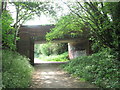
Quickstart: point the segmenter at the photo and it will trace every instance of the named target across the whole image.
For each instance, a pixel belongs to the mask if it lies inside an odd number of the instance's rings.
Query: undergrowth
[[[43,61],[62,61],[60,62],[68,61],[68,52],[65,52],[65,53],[58,55],[49,55],[51,56],[40,55],[39,59]]]
[[[2,73],[3,71],[2,76],[3,81],[2,81],[4,89],[5,88],[27,88],[31,82],[31,79],[33,68],[29,63],[29,59],[23,56],[22,56],[16,52],[11,51],[7,50],[3,50],[2,53]]]
[[[114,59],[116,58],[112,55],[110,55],[109,51],[105,50],[107,51],[104,51],[94,54],[90,56],[81,56],[77,58],[70,61],[65,65],[64,65],[61,67],[65,69],[64,70],[68,71],[69,73],[74,75],[80,78],[84,78],[85,80],[93,83],[100,87],[107,88],[120,88],[119,80],[120,70],[119,68],[120,62]]]

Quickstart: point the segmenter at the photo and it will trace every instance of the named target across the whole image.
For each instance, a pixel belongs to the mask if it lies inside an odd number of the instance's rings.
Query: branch
[[[77,2],[83,10],[85,10],[89,15],[92,16],[93,20],[89,18],[97,26],[98,29],[101,30],[98,24],[96,19],[94,17],[91,12],[88,10],[88,8],[86,7],[87,9],[84,8],[79,2]],[[87,15],[87,14],[86,15]],[[94,20],[94,21],[93,21]]]
[[[22,17],[18,20],[17,20],[13,26],[15,27],[15,25],[16,25],[23,19],[26,14],[27,16],[27,12],[25,12]],[[31,12],[30,11],[30,13],[31,13]]]
[[[79,14],[72,10],[69,5],[64,2],[63,2],[70,10],[71,11],[73,11],[71,12],[75,14],[79,17],[82,18]]]

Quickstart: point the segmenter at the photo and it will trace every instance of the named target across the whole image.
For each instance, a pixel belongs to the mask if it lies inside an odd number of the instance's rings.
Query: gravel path
[[[67,73],[61,69],[60,69],[59,65],[63,63],[42,63],[34,66],[35,67],[35,71],[33,75],[32,83],[30,87],[31,88],[95,88],[95,86],[94,85],[90,85],[89,83],[81,81],[77,79],[72,77]]]

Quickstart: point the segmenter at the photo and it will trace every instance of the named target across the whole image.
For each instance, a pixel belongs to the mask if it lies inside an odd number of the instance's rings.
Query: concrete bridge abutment
[[[47,26],[24,26],[20,28],[20,30],[19,34],[20,40],[18,40],[17,45],[17,50],[20,54],[25,56],[30,59],[30,62],[33,66],[34,64],[34,44],[38,42],[46,42],[45,37],[46,33],[51,31],[49,30],[52,28],[54,28],[54,26],[50,25]],[[83,38],[75,38],[77,39],[70,38],[66,38],[62,40],[60,39],[53,41],[54,44],[54,42],[61,43],[68,43],[68,47],[69,59],[73,59],[79,56],[89,55],[91,53],[90,50],[91,50],[90,47],[90,43],[88,39],[81,37]]]
[[[72,42],[68,43],[68,47],[69,59],[73,59],[80,56],[84,56],[89,55],[89,41],[88,40],[82,43],[78,42]]]

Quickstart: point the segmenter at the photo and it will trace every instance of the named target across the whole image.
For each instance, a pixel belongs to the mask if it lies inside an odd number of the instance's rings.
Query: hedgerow
[[[115,56],[111,55],[110,54],[108,50],[103,50],[105,51],[102,51],[98,53],[94,54],[90,56],[81,56],[77,58],[72,60],[66,65],[62,66],[64,69],[65,71],[66,69],[69,73],[74,75],[80,78],[84,78],[85,80],[93,83],[100,87],[107,88],[120,88],[119,80],[120,70],[119,68],[120,62],[116,60]]]
[[[3,81],[2,81],[4,89],[5,88],[24,88],[28,87],[31,81],[31,79],[33,68],[29,63],[29,59],[23,56],[22,56],[16,52],[15,52],[8,50],[3,50],[2,53],[2,73],[3,71],[2,76]]]

